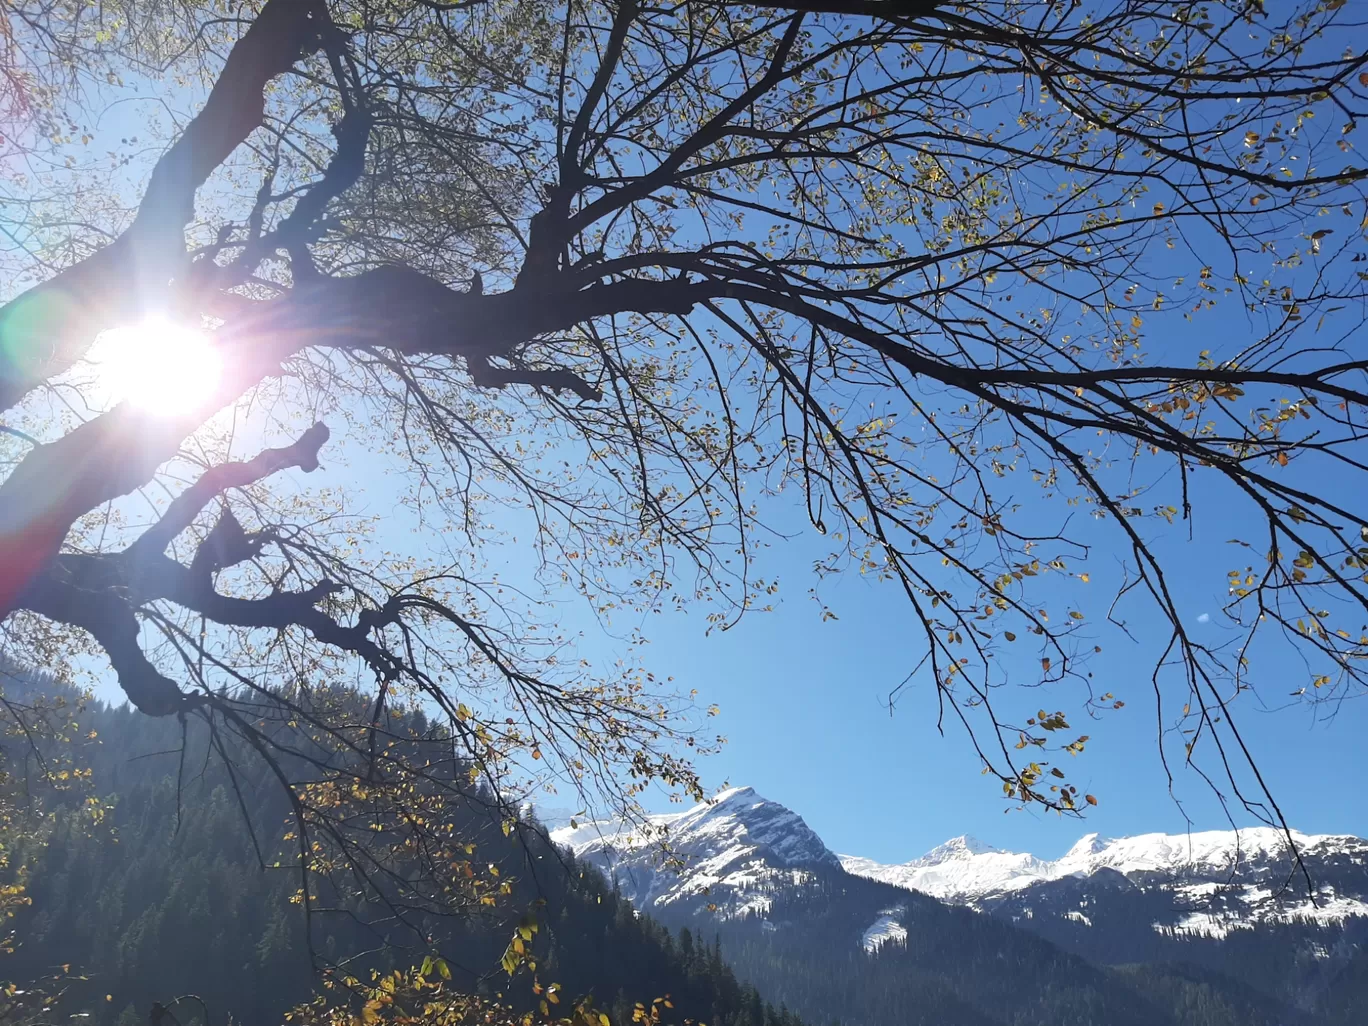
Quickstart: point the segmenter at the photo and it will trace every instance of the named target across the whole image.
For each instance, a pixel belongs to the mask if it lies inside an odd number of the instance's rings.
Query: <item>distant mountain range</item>
[[[1028,854],[1001,851],[969,837],[958,837],[905,864],[885,865],[852,855],[839,857],[846,871],[984,910],[1010,910],[1015,917],[1025,915],[1058,889],[1050,886],[1058,881],[1085,880],[1116,872],[1132,884],[1172,899],[1152,926],[1220,938],[1233,929],[1251,929],[1263,923],[1339,922],[1351,917],[1368,917],[1368,841],[1352,836],[1291,834],[1307,872],[1304,876],[1282,831],[1262,827],[1236,831],[1206,831],[1183,835],[1148,834],[1111,840],[1088,834],[1058,861],[1042,860]],[[1085,911],[1069,909],[1064,914],[1073,921],[1089,925]],[[1316,887],[1314,898],[1308,889],[1306,875]]]
[[[902,962],[903,973],[937,963],[938,950],[963,949],[963,966],[975,972],[1005,974],[1001,962],[1033,964],[1043,959],[1070,976],[1070,993],[1049,992],[1054,1018],[1024,1018],[970,992],[965,1022],[1123,1022],[1133,1009],[1122,995],[1139,981],[1145,998],[1168,994],[1136,1021],[1185,1023],[1250,1022],[1323,1024],[1368,1022],[1368,842],[1358,837],[1293,834],[1306,872],[1298,866],[1284,834],[1268,828],[1107,839],[1088,834],[1058,861],[1002,851],[968,837],[958,837],[909,862],[892,866],[832,851],[798,814],[744,786],[721,793],[714,801],[630,829],[619,823],[553,823],[552,838],[603,869],[638,907],[669,924],[720,933],[736,967],[775,999],[806,993],[793,1007],[811,1021],[854,1013],[849,1004],[815,994],[811,976],[829,969],[820,958],[836,958],[860,980],[868,1023],[900,1021],[869,994],[885,988],[890,964]],[[1102,971],[1091,978],[1079,966]]]

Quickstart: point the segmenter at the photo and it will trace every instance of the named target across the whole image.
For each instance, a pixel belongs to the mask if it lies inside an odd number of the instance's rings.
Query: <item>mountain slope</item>
[[[624,894],[666,923],[720,935],[739,974],[814,1021],[832,1018],[862,1024],[1020,1024],[1101,1023],[1158,1026],[1313,1022],[1273,997],[1195,969],[1181,973],[1152,967],[1144,973],[1117,973],[1057,946],[1001,917],[952,907],[921,892],[847,871],[799,816],[744,787],[723,793],[714,804],[659,817],[635,831],[607,822],[554,830],[553,838],[607,871]],[[995,852],[974,840],[960,837],[920,860],[926,869],[938,868],[947,879]],[[1029,856],[1010,860],[1020,874]]]
[[[1151,834],[1113,840],[1087,835],[1060,860],[1048,861],[960,839],[910,862],[891,866],[845,855],[841,861],[848,871],[919,890],[1011,922],[1102,965],[1182,963],[1233,980],[1277,1000],[1335,1018],[1337,1007],[1352,1007],[1363,984],[1351,970],[1368,946],[1368,841],[1350,836],[1292,834],[1306,866],[1303,875],[1283,835],[1269,828],[1177,835]],[[1307,874],[1316,890],[1308,891]]]
[[[557,828],[551,838],[607,872],[638,907],[656,914],[672,906],[685,905],[699,896],[714,895],[705,905],[723,900],[732,916],[765,911],[769,889],[782,884],[801,885],[812,869],[840,870],[840,861],[795,812],[762,798],[747,786],[721,792],[713,801],[680,813],[655,816],[643,827],[631,829],[616,823],[592,823]],[[657,841],[669,841],[668,857],[658,850]],[[687,873],[671,871],[687,866]]]
[[[1105,840],[1093,833],[1082,838],[1063,858],[1049,862],[1027,854],[1000,851],[969,838],[958,838],[919,858],[900,865],[884,865],[855,856],[841,856],[842,865],[850,872],[974,907],[1004,907],[1015,897],[1032,902],[1052,882],[1113,872],[1136,884],[1157,887],[1173,897],[1170,908],[1153,925],[1213,937],[1265,923],[1334,922],[1368,915],[1368,840],[1347,836],[1291,834],[1318,887],[1314,897],[1308,893],[1285,834],[1270,828],[1253,828],[1239,831],[1211,831],[1182,835],[1151,834]]]
[[[57,794],[47,844],[8,849],[11,871],[26,862],[31,906],[13,922],[19,947],[0,962],[0,986],[45,978],[56,964],[72,966],[62,1014],[94,1026],[146,1022],[146,1008],[180,994],[198,994],[215,1022],[279,1023],[283,1012],[314,993],[300,904],[292,902],[298,874],[260,867],[231,780],[206,751],[207,734],[195,720],[186,725],[184,766],[192,768],[179,781],[181,725],[97,705],[80,716],[80,733],[97,737],[81,752],[97,790],[114,804],[97,830],[80,821],[80,792]],[[570,996],[592,993],[617,1026],[633,1022],[633,1004],[669,994],[674,1006],[666,1021],[688,1018],[728,1026],[802,1026],[792,1014],[780,1013],[735,979],[712,943],[678,947],[666,929],[632,909],[592,869],[569,862],[530,830],[509,835],[478,801],[446,811],[461,836],[478,844],[481,860],[496,863],[511,892],[497,906],[461,921],[433,924],[433,944],[464,990],[500,991],[514,1007],[535,1005],[528,973],[511,980],[498,971],[499,959],[520,916],[533,906],[540,924],[534,947],[542,983],[558,982]],[[312,936],[321,954],[337,962],[358,954],[353,971],[418,964],[427,950],[376,951],[383,938],[347,915],[319,916]],[[236,780],[269,860],[289,809],[269,772],[247,752],[238,752]]]

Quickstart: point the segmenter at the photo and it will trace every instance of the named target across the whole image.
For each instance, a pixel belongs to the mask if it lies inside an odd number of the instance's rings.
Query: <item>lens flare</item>
[[[197,408],[209,399],[218,383],[221,371],[220,355],[203,332],[160,318],[150,318],[137,324],[119,327],[100,333],[90,351],[88,360],[95,367],[101,387],[111,403],[126,401],[152,413],[174,416],[187,413]]]

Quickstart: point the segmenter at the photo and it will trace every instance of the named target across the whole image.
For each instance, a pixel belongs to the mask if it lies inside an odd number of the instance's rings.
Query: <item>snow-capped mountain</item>
[[[1049,864],[1031,855],[1003,852],[971,837],[961,836],[946,842],[919,858],[903,864],[887,865],[856,856],[840,855],[843,867],[849,872],[929,894],[944,900],[956,900],[1049,878]]]
[[[915,1002],[936,987],[940,1021],[993,1024],[1067,1021],[1188,1025],[1190,1006],[1225,1008],[1225,1021],[1274,1025],[1341,1022],[1321,1013],[1336,1002],[1368,1000],[1368,841],[1352,836],[1292,835],[1317,890],[1311,899],[1283,834],[1260,829],[1106,839],[1090,833],[1056,861],[999,849],[970,837],[957,837],[916,859],[895,866],[833,852],[798,814],[741,786],[687,811],[652,817],[634,828],[615,822],[574,823],[564,820],[550,835],[580,858],[601,867],[637,907],[669,925],[723,937],[740,975],[817,1017],[883,1022],[890,994]],[[1046,983],[1063,975],[1079,987],[1066,998]],[[1037,1018],[1020,1018],[1021,995],[1037,1003]],[[988,978],[1004,981],[1000,992],[981,983]]]
[[[639,908],[657,910],[690,898],[705,899],[704,906],[723,906],[734,916],[768,909],[767,892],[776,886],[801,884],[805,873],[817,867],[840,871],[840,861],[796,813],[759,795],[750,787],[738,787],[720,793],[714,800],[683,812],[653,816],[640,826],[631,827],[616,821],[565,825],[552,831],[551,838],[604,870]]]
[[[1089,923],[1089,899],[1053,910],[1051,896],[1089,889],[1084,881],[1095,881],[1098,894],[1133,891],[1148,896],[1154,914],[1152,929],[1215,936],[1262,923],[1334,923],[1352,917],[1368,917],[1368,841],[1350,836],[1290,834],[1318,891],[1311,897],[1285,834],[1268,827],[1174,835],[1155,833],[1110,840],[1088,833],[1057,861],[999,849],[969,836],[957,837],[908,862],[890,865],[855,856],[834,854],[798,814],[757,794],[752,787],[736,787],[684,812],[653,816],[632,829],[617,822],[590,822],[554,829],[552,838],[607,871],[638,907],[658,909],[694,898],[696,907],[738,915],[765,912],[775,887],[800,886],[813,870],[842,868],[848,873],[959,904],[1029,920],[1056,915],[1075,923]],[[880,938],[897,936],[902,927],[893,919],[869,929]]]
[[[958,837],[907,863],[886,866],[857,856],[841,856],[842,865],[849,871],[927,893],[945,900],[965,901],[1000,891],[1017,889],[1068,876],[1088,876],[1106,867],[1126,875],[1141,874],[1220,879],[1274,865],[1290,867],[1294,864],[1287,838],[1281,831],[1263,827],[1237,831],[1210,831],[1183,835],[1149,834],[1117,839],[1103,839],[1096,833],[1086,835],[1058,860],[1043,860],[1029,854],[1003,851],[970,837]],[[1348,836],[1312,836],[1293,831],[1291,837],[1305,857],[1315,858],[1333,851],[1361,857],[1368,852],[1368,842]]]
[[[899,865],[885,865],[854,856],[841,856],[846,871],[931,895],[946,901],[1035,918],[1042,898],[1060,889],[1044,887],[1055,881],[1092,878],[1102,873],[1117,873],[1127,884],[1172,898],[1166,911],[1157,904],[1154,928],[1215,935],[1265,922],[1336,922],[1346,918],[1368,916],[1368,841],[1350,836],[1308,835],[1293,831],[1291,836],[1318,889],[1312,899],[1285,834],[1267,827],[1232,831],[1207,831],[1183,835],[1147,834],[1113,840],[1089,833],[1059,860],[1041,860],[1029,854],[1001,851],[969,837],[957,838],[916,859]],[[1087,919],[1086,912],[1071,908],[1075,922]],[[1113,890],[1122,881],[1110,880]]]
[[[636,829],[614,822],[590,822],[553,830],[553,839],[609,872],[640,908],[659,907],[700,897],[737,915],[765,910],[773,887],[802,884],[805,871],[833,868],[954,903],[1029,919],[1048,914],[1049,895],[1078,888],[1048,885],[1097,878],[1099,891],[1138,889],[1155,899],[1153,928],[1220,936],[1232,929],[1270,922],[1335,922],[1352,917],[1368,917],[1368,841],[1350,836],[1290,834],[1318,890],[1310,896],[1285,834],[1267,827],[1173,835],[1154,833],[1110,840],[1088,833],[1057,861],[999,849],[969,836],[957,837],[908,862],[890,865],[851,855],[835,855],[799,815],[745,787],[736,787],[684,812],[654,816]],[[1087,912],[1073,906],[1058,912],[1075,923],[1088,921]],[[877,934],[897,935],[885,926]]]

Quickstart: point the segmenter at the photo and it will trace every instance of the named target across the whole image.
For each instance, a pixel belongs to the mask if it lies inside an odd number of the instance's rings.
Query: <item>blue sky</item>
[[[851,572],[828,577],[820,596],[837,618],[827,620],[810,596],[813,563],[828,550],[807,524],[800,497],[795,493],[762,500],[767,521],[790,537],[761,549],[756,573],[781,584],[771,612],[749,612],[732,631],[708,631],[705,607],[601,624],[573,594],[559,597],[554,616],[563,632],[574,637],[577,655],[603,667],[620,658],[636,659],[683,691],[697,689],[700,707],[717,702],[721,715],[708,724],[729,739],[721,752],[698,763],[709,788],[745,784],[797,811],[837,851],[893,862],[914,858],[952,836],[969,834],[998,847],[1057,858],[1086,832],[1115,836],[1187,829],[1225,828],[1222,807],[1198,776],[1177,766],[1172,797],[1157,754],[1155,706],[1148,676],[1165,626],[1143,601],[1121,610],[1134,641],[1103,620],[1117,585],[1116,531],[1085,524],[1079,535],[1095,545],[1090,561],[1070,567],[1090,574],[1091,584],[1069,581],[1054,590],[1087,615],[1083,644],[1103,648],[1089,663],[1098,692],[1112,691],[1127,704],[1096,719],[1071,715],[1071,726],[1093,738],[1070,778],[1100,801],[1083,819],[1021,809],[1003,801],[998,784],[983,775],[960,725],[947,721],[944,737],[936,729],[936,695],[926,680],[915,677],[890,709],[889,697],[921,657],[924,643],[907,602],[894,586]],[[1292,826],[1308,833],[1368,833],[1368,797],[1359,785],[1368,707],[1361,699],[1318,708],[1290,695],[1308,675],[1290,646],[1279,644],[1253,665],[1257,692],[1243,695],[1234,710]],[[1247,558],[1227,540],[1258,535],[1248,509],[1197,478],[1191,541],[1186,524],[1145,518],[1142,529],[1164,560],[1188,627],[1203,644],[1219,645],[1233,636],[1222,615],[1228,569]],[[354,512],[380,520],[373,544],[395,549],[428,548],[438,561],[464,555],[447,547],[457,535],[421,534],[393,476],[403,463],[337,436],[314,475],[292,472],[286,486],[347,490]],[[510,582],[527,581],[529,549],[514,537],[488,551],[489,570]],[[1018,708],[1078,709],[1076,689],[1009,689]],[[1038,680],[1037,651],[1022,642],[1013,671]],[[650,641],[644,653],[630,652],[621,638],[638,626]],[[1036,515],[1060,514],[1059,503],[1038,505]],[[672,808],[657,795],[647,803],[656,812]],[[563,807],[568,799],[557,795],[544,804]],[[514,519],[494,524],[516,534]],[[120,698],[112,684],[103,697]]]
[[[754,785],[759,792],[798,810],[833,848],[887,861],[904,861],[957,834],[967,833],[1000,847],[1058,856],[1086,831],[1114,835],[1185,829],[1183,816],[1169,797],[1156,752],[1153,710],[1140,681],[1126,680],[1134,656],[1119,646],[1095,664],[1118,694],[1132,695],[1126,708],[1084,728],[1095,738],[1079,780],[1101,800],[1083,822],[1039,813],[1005,812],[996,786],[979,775],[977,763],[957,727],[940,737],[934,728],[934,697],[925,685],[906,691],[890,714],[885,697],[905,673],[910,654],[896,640],[909,635],[905,609],[888,590],[851,577],[831,596],[841,620],[822,623],[815,609],[801,599],[785,601],[774,615],[753,617],[734,633],[700,642],[698,624],[659,624],[654,647],[658,660],[722,705],[722,727],[731,739],[724,753],[709,761],[710,776]],[[1361,702],[1348,704],[1335,724],[1318,723],[1305,708],[1274,713],[1240,710],[1279,797],[1296,827],[1310,832],[1363,832],[1368,826],[1368,802],[1357,783],[1362,767],[1361,743],[1368,713]],[[1219,808],[1196,777],[1179,773],[1178,794],[1198,827],[1224,826]],[[1196,573],[1190,585],[1215,607],[1222,571],[1214,570],[1205,589]]]
[[[960,728],[948,724],[943,738],[935,731],[936,698],[925,682],[904,691],[890,712],[887,698],[920,655],[908,608],[893,588],[853,574],[839,578],[822,594],[839,619],[825,622],[806,592],[815,545],[801,537],[773,548],[763,557],[784,584],[774,612],[748,615],[734,631],[706,635],[702,612],[652,617],[648,663],[722,708],[717,726],[730,739],[721,754],[702,761],[709,784],[751,784],[760,794],[794,808],[836,850],[888,861],[907,861],[952,836],[968,833],[999,847],[1058,857],[1087,831],[1115,836],[1154,831],[1180,832],[1187,828],[1183,813],[1169,794],[1157,754],[1155,716],[1145,655],[1158,624],[1136,615],[1129,623],[1140,644],[1099,628],[1095,637],[1104,649],[1091,666],[1101,682],[1128,702],[1124,708],[1079,728],[1094,738],[1075,778],[1100,800],[1083,821],[1039,812],[1007,811],[995,782],[984,778]],[[1236,712],[1293,827],[1309,833],[1368,833],[1368,799],[1359,783],[1368,704],[1347,700],[1335,713],[1301,704],[1290,696],[1306,675],[1286,650],[1255,673],[1265,705],[1246,693]],[[1196,508],[1193,542],[1179,526],[1167,529],[1174,584],[1183,593],[1190,626],[1212,644],[1223,631],[1219,610],[1225,596],[1225,570],[1234,562],[1224,541],[1235,533],[1229,505]],[[1226,827],[1224,815],[1204,783],[1179,767],[1174,790],[1195,829]],[[619,650],[596,624],[582,622],[581,653],[598,662]],[[1095,602],[1081,606],[1090,615],[1110,599],[1105,574],[1094,569]],[[1113,558],[1102,550],[1093,561],[1100,566]]]

